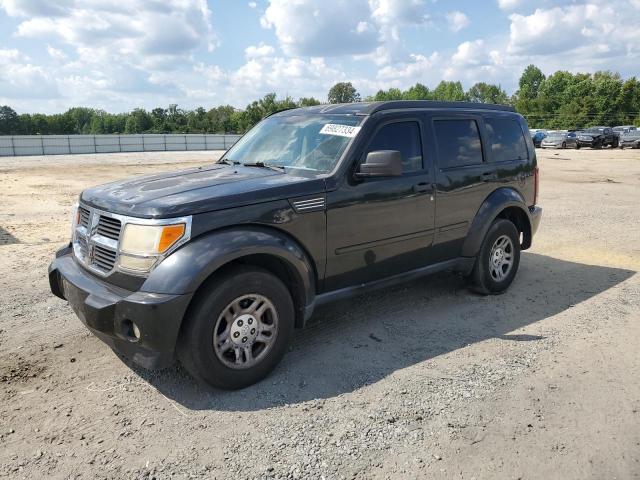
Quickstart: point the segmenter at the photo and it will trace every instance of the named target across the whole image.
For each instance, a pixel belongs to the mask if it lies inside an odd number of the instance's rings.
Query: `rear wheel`
[[[578,151],[581,147],[580,144],[576,143],[576,147],[575,147]]]
[[[503,219],[497,219],[490,227],[482,244],[472,272],[469,279],[471,289],[485,295],[503,293],[510,285],[515,277],[520,262],[520,247],[518,230],[511,221]]]
[[[612,143],[612,148],[618,148],[619,144],[619,139],[617,138],[615,138]]]
[[[252,267],[237,267],[223,274],[200,293],[186,321],[178,343],[178,357],[185,368],[195,377],[213,386],[225,389],[237,389],[246,387],[266,377],[279,362],[284,355],[292,334],[294,323],[294,308],[290,293],[280,279],[263,269]]]
[[[566,142],[563,142],[562,145],[562,149],[566,149]]]

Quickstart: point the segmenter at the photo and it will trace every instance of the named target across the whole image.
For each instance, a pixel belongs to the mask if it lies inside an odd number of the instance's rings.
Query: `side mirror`
[[[364,163],[360,164],[359,172],[354,173],[357,178],[375,177],[379,177],[402,176],[402,160],[400,151],[390,150],[381,150],[377,151],[369,152]]]

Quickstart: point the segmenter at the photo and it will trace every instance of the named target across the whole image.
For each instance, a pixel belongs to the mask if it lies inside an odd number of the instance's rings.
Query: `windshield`
[[[602,133],[604,130],[604,128],[593,127],[585,130],[585,132],[592,133]]]
[[[351,140],[358,132],[363,118],[350,115],[333,115],[308,114],[304,115],[289,115],[268,117],[257,125],[246,134],[223,156],[221,160],[248,164],[283,167],[285,172],[297,169],[325,173],[333,169]]]

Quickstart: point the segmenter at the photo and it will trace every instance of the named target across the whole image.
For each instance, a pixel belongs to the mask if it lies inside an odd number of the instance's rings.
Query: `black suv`
[[[536,154],[524,119],[509,107],[477,104],[416,101],[396,101],[309,107],[270,115],[245,135],[216,163],[204,167],[126,180],[91,188],[82,192],[73,222],[72,242],[58,251],[48,271],[52,293],[66,300],[89,329],[118,352],[147,368],[167,367],[176,357],[195,377],[222,388],[243,388],[265,377],[283,357],[294,328],[302,328],[318,305],[439,271],[452,270],[466,276],[472,288],[482,294],[504,293],[517,273],[521,250],[529,248],[542,214],[537,204],[538,174]]]
[[[619,136],[613,130],[611,127],[601,126],[597,126],[582,130],[577,132],[577,148],[584,147],[591,147],[596,149],[600,149],[606,146],[610,146],[613,148],[617,148],[619,144]]]

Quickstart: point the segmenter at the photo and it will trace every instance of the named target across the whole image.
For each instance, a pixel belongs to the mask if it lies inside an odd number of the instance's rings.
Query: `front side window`
[[[273,166],[282,167],[285,172],[305,171],[323,173],[333,170],[350,141],[357,135],[363,118],[350,115],[308,115],[279,115],[266,118],[247,133],[222,157],[221,161],[230,161],[245,164],[254,164],[258,163]]]
[[[406,122],[397,122],[385,125],[377,131],[367,149],[367,153],[374,151],[385,150],[395,150],[401,153],[403,174],[417,171],[422,169],[422,148],[419,123],[412,121]]]
[[[482,164],[483,160],[481,141],[476,120],[468,119],[453,119],[451,120],[434,120],[434,127],[437,141],[438,159],[440,168],[451,168]]]
[[[504,118],[488,118],[484,120],[489,137],[489,141],[493,155],[493,160],[497,162],[504,161],[523,160],[528,158],[528,154],[525,139],[519,123],[512,119]]]

